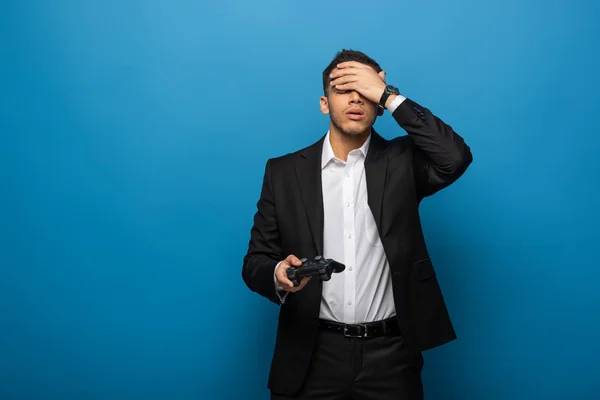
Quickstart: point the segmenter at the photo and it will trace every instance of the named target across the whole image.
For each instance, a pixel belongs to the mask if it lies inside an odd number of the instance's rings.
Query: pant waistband
[[[365,338],[387,336],[398,336],[401,332],[396,317],[393,317],[388,319],[379,321],[360,324],[347,324],[321,319],[319,319],[319,325],[320,329],[331,332],[342,334],[346,337],[357,338]]]

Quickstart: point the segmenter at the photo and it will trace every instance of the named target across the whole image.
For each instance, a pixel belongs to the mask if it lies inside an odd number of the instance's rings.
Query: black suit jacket
[[[417,351],[425,350],[448,342],[456,338],[424,239],[418,209],[421,200],[449,185],[460,177],[472,161],[472,153],[461,136],[427,109],[407,98],[391,115],[408,134],[388,141],[374,131],[365,162],[368,199],[392,272],[393,294],[397,316],[406,344]],[[323,206],[321,180],[321,154],[324,135],[319,141],[302,150],[267,161],[260,198],[258,202],[247,253],[243,260],[242,277],[251,290],[278,304],[273,275],[276,264],[292,253],[300,258],[310,258],[323,253]],[[274,392],[292,396],[300,387],[306,375],[317,335],[322,283],[317,279],[312,279],[302,290],[290,294],[280,309],[278,327],[268,386]]]

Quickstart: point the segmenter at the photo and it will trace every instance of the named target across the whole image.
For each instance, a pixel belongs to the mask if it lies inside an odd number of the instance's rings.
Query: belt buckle
[[[344,335],[345,337],[354,338],[360,338],[367,337],[367,328],[365,324],[359,324],[357,325],[344,325]],[[358,333],[351,332],[349,331],[355,331]]]

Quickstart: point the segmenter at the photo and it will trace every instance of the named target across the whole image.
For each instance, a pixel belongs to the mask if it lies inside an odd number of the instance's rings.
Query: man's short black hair
[[[373,67],[378,74],[382,69],[376,61],[362,52],[354,50],[347,49],[343,49],[339,51],[331,62],[325,69],[323,72],[323,90],[326,97],[328,93],[327,89],[330,83],[330,79],[329,76],[333,69],[340,63],[350,61],[355,61]]]

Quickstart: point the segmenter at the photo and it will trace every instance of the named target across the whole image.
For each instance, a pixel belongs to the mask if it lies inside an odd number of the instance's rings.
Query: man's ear
[[[322,113],[325,114],[329,114],[329,110],[328,99],[326,96],[321,96],[320,101],[320,108]]]

